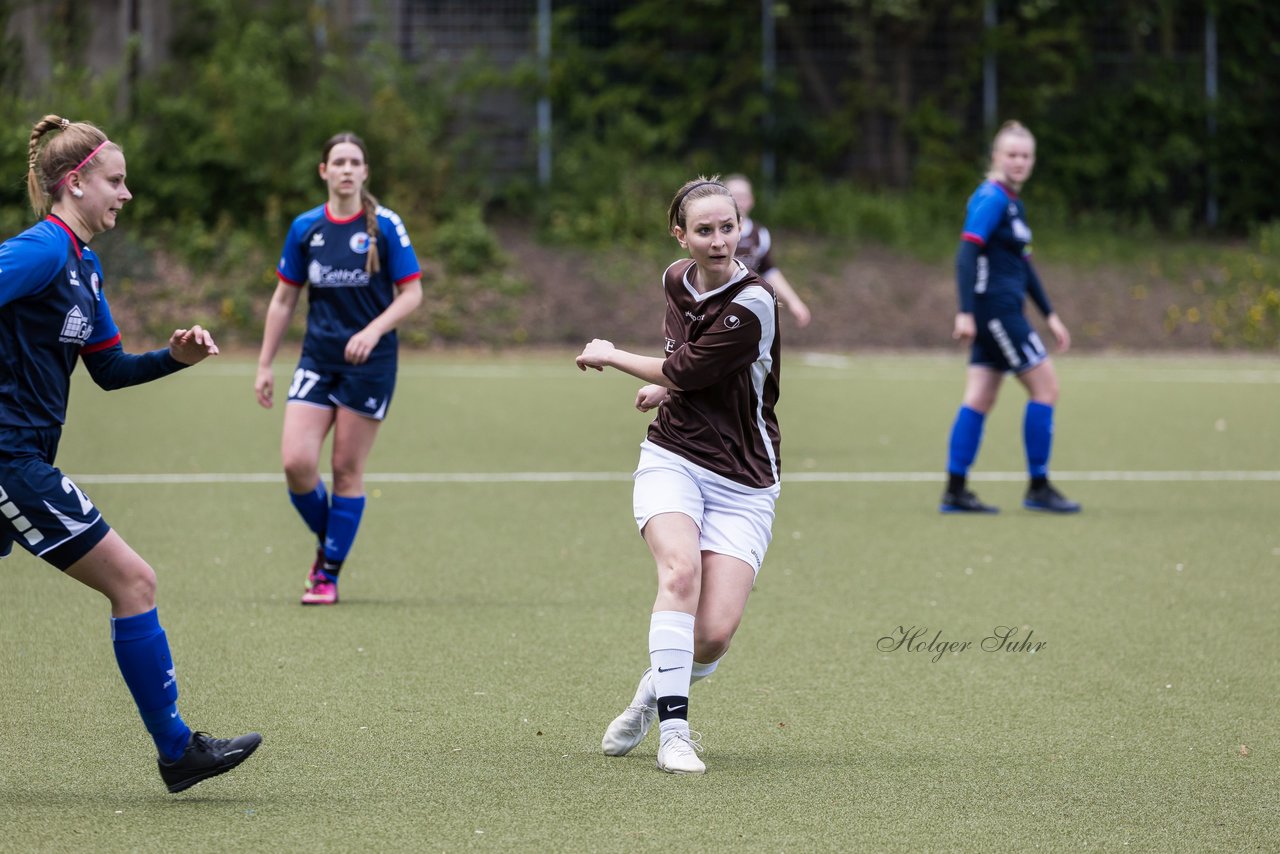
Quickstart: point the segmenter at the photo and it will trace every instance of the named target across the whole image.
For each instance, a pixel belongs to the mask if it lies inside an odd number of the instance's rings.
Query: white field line
[[[456,473],[365,473],[364,480],[371,483],[447,483],[478,484],[624,482],[633,479],[629,472],[460,472]],[[1053,471],[1053,481],[1136,482],[1163,483],[1280,482],[1280,471],[1254,470],[1221,470],[1213,471]],[[188,473],[76,474],[73,480],[82,484],[137,485],[152,484],[238,484],[251,483],[282,484],[282,472],[264,473]],[[784,475],[784,483],[941,483],[944,479],[939,472],[799,472]],[[1027,479],[1026,472],[987,472],[972,474],[969,480],[987,482],[1021,482]]]
[[[1200,366],[1184,364],[1161,364],[1158,360],[1126,362],[1122,357],[1109,366],[1087,357],[1060,363],[1060,369],[1070,382],[1173,383],[1221,385],[1280,385],[1280,369],[1255,362],[1238,366],[1227,364]],[[791,355],[791,366],[804,369],[803,379],[847,379],[852,375],[865,379],[900,381],[936,381],[939,376],[918,367],[942,364],[949,356],[907,354],[897,359],[880,356],[870,357],[803,352]],[[402,362],[397,374],[404,379],[430,378],[475,380],[562,379],[579,375],[570,358],[566,358],[562,366],[541,362],[464,365],[447,363],[435,364],[413,360]],[[231,362],[205,365],[183,377],[253,377],[256,367],[250,363]],[[282,361],[277,367],[277,378],[286,377],[293,368]],[[953,359],[958,377],[963,375],[963,361]]]

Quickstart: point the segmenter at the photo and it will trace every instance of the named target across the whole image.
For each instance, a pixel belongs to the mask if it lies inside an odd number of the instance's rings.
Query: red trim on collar
[[[1007,185],[1000,181],[996,180],[991,182],[1001,188],[1012,200],[1016,201],[1018,198],[1017,192]]]
[[[327,202],[324,207],[325,218],[333,224],[342,225],[348,224],[364,216],[363,209],[351,217],[344,219],[339,219],[333,215]]]
[[[68,236],[76,253],[78,258],[82,258],[82,242],[68,225],[55,215],[49,214],[45,220],[53,223],[63,229]]]

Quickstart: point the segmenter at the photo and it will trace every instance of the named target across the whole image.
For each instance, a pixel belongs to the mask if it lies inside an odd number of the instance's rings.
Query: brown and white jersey
[[[664,328],[666,343],[663,373],[680,391],[673,390],[649,429],[648,440],[713,473],[749,489],[769,489],[780,483],[780,432],[774,409],[779,395],[780,357],[776,295],[771,287],[739,261],[738,270],[730,282],[708,293],[699,293],[689,279],[696,267],[690,258],[672,263],[663,276],[667,307]]]
[[[771,236],[768,230],[748,218],[741,221],[740,238],[735,257],[743,262],[750,269],[762,276],[775,267],[771,255]]]

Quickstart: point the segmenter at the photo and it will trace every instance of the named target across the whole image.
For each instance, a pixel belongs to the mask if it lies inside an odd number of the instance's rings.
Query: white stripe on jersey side
[[[767,228],[759,227],[759,233],[756,256],[761,258],[768,253],[771,247],[771,235]]]
[[[775,299],[764,287],[757,285],[746,288],[733,300],[754,313],[762,325],[757,358],[751,367],[751,382],[758,401],[755,415],[756,425],[769,458],[774,482],[780,482],[778,462],[763,414],[765,384],[772,368],[771,348],[776,334],[775,319]]]

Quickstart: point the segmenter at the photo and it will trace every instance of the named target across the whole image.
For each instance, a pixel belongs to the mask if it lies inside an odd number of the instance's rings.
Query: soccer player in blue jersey
[[[325,143],[318,173],[328,187],[328,202],[296,217],[287,236],[277,271],[279,281],[268,309],[255,386],[258,402],[270,409],[274,395],[272,364],[304,286],[308,289],[307,325],[301,356],[287,393],[281,452],[290,500],[319,542],[301,603],[308,605],[337,604],[339,573],[355,539],[365,506],[364,469],[380,425],[387,413],[395,385],[398,347],[395,329],[422,301],[421,270],[406,228],[397,214],[379,204],[365,187],[370,171],[364,142],[352,133],[339,133]],[[322,443],[332,429],[333,492],[331,498],[318,471]]]
[[[126,354],[107,302],[102,266],[88,244],[94,236],[115,226],[120,209],[130,200],[123,150],[92,125],[48,115],[34,125],[29,140],[28,192],[34,212],[46,219],[0,245],[0,556],[9,555],[14,542],[76,580],[106,595],[111,605],[111,635],[118,666],[158,750],[159,775],[172,793],[232,769],[254,752],[262,739],[256,732],[225,740],[190,730],[178,712],[176,675],[165,633],[157,618],[155,571],[109,526],[89,497],[53,464],[66,414],[71,373],[81,359],[97,385],[110,390],[150,381],[173,373],[219,352],[210,334],[199,326],[174,331],[166,348],[143,354]]]
[[[1005,373],[1013,373],[1030,395],[1024,414],[1023,433],[1030,482],[1022,505],[1028,509],[1054,513],[1079,513],[1081,505],[1064,497],[1048,480],[1048,465],[1053,435],[1053,416],[1060,385],[1049,354],[1022,311],[1028,294],[1044,316],[1061,352],[1070,347],[1070,333],[1052,307],[1030,259],[1031,234],[1019,192],[1035,166],[1035,141],[1030,132],[1018,122],[1005,122],[993,140],[990,172],[969,200],[966,219],[956,260],[959,306],[952,337],[972,345],[963,401],[951,429],[948,464],[948,484],[939,505],[942,513],[996,513],[998,508],[983,503],[967,486],[967,475],[979,449],[985,417],[994,405]]]
[[[673,774],[703,774],[700,738],[689,729],[689,686],[715,671],[737,630],[769,544],[775,504],[780,488],[780,431],[774,408],[779,395],[780,363],[777,298],[770,285],[734,256],[740,233],[740,214],[729,190],[713,178],[687,182],[674,197],[668,212],[670,231],[690,257],[670,264],[662,279],[666,300],[664,357],[628,353],[601,339],[592,340],[575,360],[580,369],[610,367],[645,381],[634,400],[637,410],[658,412],[643,443],[633,485],[634,519],[656,563],[658,586],[648,633],[649,663],[629,706],[609,724],[601,741],[604,754],[622,757],[641,743],[655,720],[659,723],[658,769]]]

